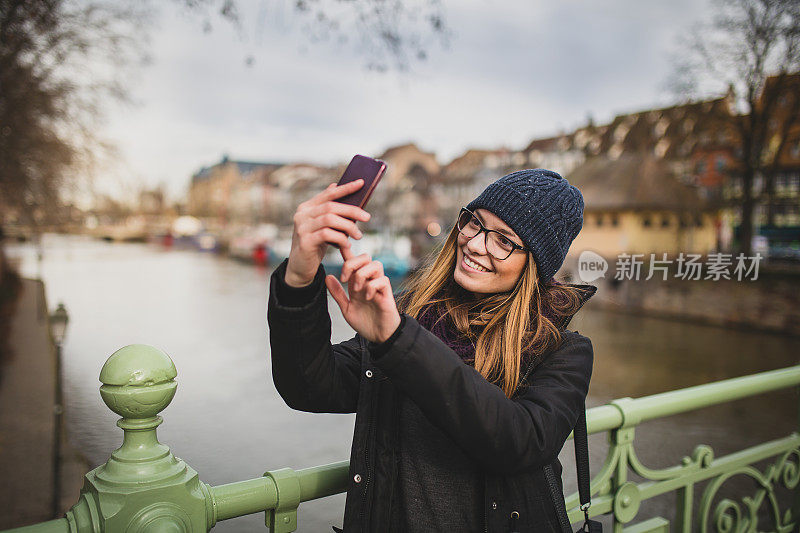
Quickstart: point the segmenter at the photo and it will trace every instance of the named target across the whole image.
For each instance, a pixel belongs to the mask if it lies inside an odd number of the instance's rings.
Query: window
[[[699,175],[705,173],[706,169],[706,162],[703,160],[701,160],[697,162],[695,169],[695,173]]]
[[[651,227],[652,225],[652,220],[650,215],[644,215],[642,219],[642,225],[645,227]]]
[[[703,219],[702,215],[697,214],[694,219],[694,223],[695,227],[702,228],[703,226]]]
[[[761,192],[764,188],[764,177],[761,175],[756,175],[753,180],[752,189],[753,193],[757,194]]]
[[[619,225],[619,221],[618,216],[617,214],[612,214],[611,217],[611,222],[612,226],[616,227]]]
[[[718,155],[715,160],[715,170],[718,172],[724,172],[724,171],[726,167],[726,160],[724,156],[720,155]]]
[[[670,216],[666,214],[663,214],[661,218],[661,227],[664,228],[668,228],[670,225]]]
[[[596,225],[599,227],[603,226],[604,221],[604,217],[603,214],[598,214],[596,218]]]
[[[800,191],[800,173],[796,172],[791,174],[787,177],[787,186],[790,191],[795,192]]]

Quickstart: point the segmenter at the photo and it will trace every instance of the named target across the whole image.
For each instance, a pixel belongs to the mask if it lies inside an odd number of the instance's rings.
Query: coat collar
[[[579,296],[580,304],[574,313],[565,316],[554,322],[557,328],[561,331],[565,330],[567,326],[573,317],[583,306],[597,291],[597,287],[592,285],[584,284],[578,284],[564,283],[556,282],[560,285],[576,288],[581,291]],[[545,360],[546,357],[537,357],[528,364],[526,369],[523,373],[516,390],[515,394],[527,379],[530,373]]]
[[[559,285],[574,288],[580,290],[580,304],[573,314],[565,316],[556,321],[556,326],[561,330],[565,329],[571,321],[573,317],[596,292],[598,287],[592,285],[586,284],[558,283]]]

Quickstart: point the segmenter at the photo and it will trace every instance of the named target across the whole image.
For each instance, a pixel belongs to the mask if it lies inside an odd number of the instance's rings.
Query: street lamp
[[[65,339],[67,326],[69,319],[67,311],[63,303],[59,303],[56,310],[49,317],[51,335],[55,345],[56,351],[55,370],[56,368],[55,381],[54,430],[55,434],[53,452],[53,490],[51,502],[51,508],[53,519],[60,515],[59,502],[61,491],[61,475],[60,471],[61,459],[61,441],[63,422],[63,398],[61,360],[63,343]]]
[[[50,325],[51,333],[55,344],[59,351],[63,344],[66,334],[66,330],[69,319],[68,313],[63,303],[59,303],[56,310],[50,315]]]

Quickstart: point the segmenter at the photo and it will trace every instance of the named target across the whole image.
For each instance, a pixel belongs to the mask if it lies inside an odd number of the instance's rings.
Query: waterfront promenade
[[[54,411],[56,403],[56,351],[50,337],[48,326],[48,311],[43,283],[23,278],[21,292],[9,329],[9,352],[0,363],[0,480],[0,530],[48,520],[53,517],[53,493],[54,489],[56,432]],[[86,463],[69,445],[66,435],[62,434],[59,465],[61,493],[58,497],[58,514],[62,515],[78,498],[83,475],[88,469]]]

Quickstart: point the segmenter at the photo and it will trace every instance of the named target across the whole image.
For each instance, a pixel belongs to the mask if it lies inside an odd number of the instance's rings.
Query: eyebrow
[[[515,237],[518,238],[513,232],[500,228],[496,229],[490,228],[486,228],[492,231],[496,231],[501,233],[513,239],[512,240],[515,244],[519,244],[514,240]],[[486,222],[480,214],[474,211],[474,214],[485,226]]]

